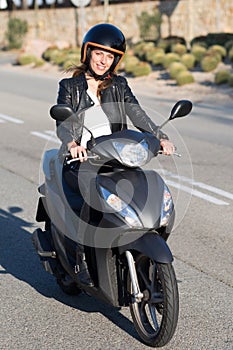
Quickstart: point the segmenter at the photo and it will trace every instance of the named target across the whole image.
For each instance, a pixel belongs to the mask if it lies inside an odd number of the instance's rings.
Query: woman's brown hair
[[[79,65],[81,66],[74,65],[68,68],[65,72],[68,73],[73,73],[72,76],[74,77],[79,76],[84,73],[84,74],[87,73],[88,69],[87,65],[83,64]],[[101,96],[101,91],[107,88],[112,85],[112,84],[114,73],[109,73],[107,77],[103,80],[102,80],[98,86],[97,93],[97,97],[100,98]]]

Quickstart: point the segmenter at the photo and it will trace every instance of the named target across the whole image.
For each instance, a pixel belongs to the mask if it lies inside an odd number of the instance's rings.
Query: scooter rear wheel
[[[152,347],[161,347],[167,344],[171,339],[175,331],[177,325],[179,309],[179,300],[177,283],[175,273],[172,264],[163,264],[157,263],[144,255],[141,254],[136,257],[136,268],[140,290],[144,295],[143,299],[139,303],[132,299],[130,306],[131,315],[137,332],[145,344],[146,344]],[[128,284],[130,293],[132,296],[132,284],[129,275]]]

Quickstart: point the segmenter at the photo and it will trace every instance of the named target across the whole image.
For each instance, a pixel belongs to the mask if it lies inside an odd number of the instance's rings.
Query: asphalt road
[[[141,343],[134,329],[128,309],[115,309],[85,295],[70,297],[63,294],[52,277],[43,270],[31,242],[31,234],[36,227],[35,216],[37,197],[37,187],[43,180],[40,167],[44,150],[58,147],[57,139],[53,137],[54,122],[48,118],[48,110],[56,100],[58,81],[63,77],[46,74],[41,75],[35,74],[30,75],[0,66],[0,180],[1,184],[0,211],[0,349],[6,350],[37,349],[43,350],[126,349],[146,349],[147,347]],[[210,96],[201,96],[194,101],[193,111],[190,117],[175,121],[164,128],[177,147],[177,151],[182,154],[182,158],[168,157],[161,157],[153,161],[151,166],[162,173],[173,193],[176,205],[177,216],[174,231],[168,241],[175,258],[174,265],[179,283],[180,303],[180,313],[178,326],[172,341],[163,349],[182,350],[233,350],[233,329],[232,325],[233,303],[232,251],[233,203],[232,161],[233,157],[232,118],[233,101]],[[151,89],[147,95],[145,85],[142,92],[139,84],[134,86],[141,102],[158,124],[162,122],[164,113],[168,114],[175,100],[172,95],[152,97]]]

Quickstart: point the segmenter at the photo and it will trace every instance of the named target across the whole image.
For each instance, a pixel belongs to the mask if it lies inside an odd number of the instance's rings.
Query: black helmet
[[[84,37],[81,50],[81,62],[88,65],[90,57],[90,52],[91,48],[95,47],[103,49],[109,51],[113,53],[115,57],[114,61],[109,71],[115,71],[123,57],[126,49],[125,38],[122,32],[115,26],[107,23],[99,24],[94,26],[88,31]]]

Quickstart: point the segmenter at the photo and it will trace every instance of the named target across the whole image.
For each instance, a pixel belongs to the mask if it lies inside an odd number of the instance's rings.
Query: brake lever
[[[80,160],[80,158],[74,158],[69,160],[68,161],[67,159],[66,164],[68,164],[68,165],[72,163]],[[98,155],[95,155],[91,156],[87,156],[86,159],[97,159],[100,157]]]
[[[182,157],[182,155],[176,152],[172,153],[174,154],[170,154],[178,157]],[[162,150],[160,151],[158,151],[157,154],[164,154]]]

